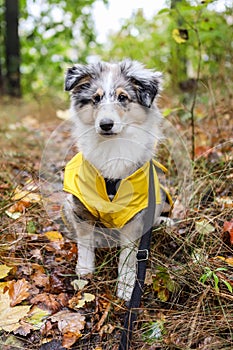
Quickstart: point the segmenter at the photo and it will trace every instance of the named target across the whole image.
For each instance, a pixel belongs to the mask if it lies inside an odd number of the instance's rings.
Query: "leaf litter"
[[[1,225],[0,246],[1,263],[0,268],[0,324],[2,340],[9,337],[9,333],[17,335],[23,349],[99,349],[115,349],[119,341],[126,305],[115,297],[118,252],[98,250],[97,255],[98,272],[89,279],[78,280],[75,274],[77,251],[76,244],[63,238],[61,225],[49,219],[43,207],[40,195],[37,176],[40,159],[40,150],[36,144],[32,149],[32,143],[39,139],[33,128],[41,128],[40,137],[40,146],[48,138],[49,132],[55,129],[55,125],[47,127],[30,122],[30,130],[22,143],[20,154],[8,139],[9,150],[4,155],[0,172],[1,183],[0,188],[1,201],[0,214],[4,220]],[[179,223],[173,228],[162,227],[155,230],[152,241],[149,270],[142,303],[135,329],[133,343],[134,349],[165,349],[190,347],[207,349],[230,348],[232,342],[233,314],[232,297],[233,276],[232,223],[232,160],[230,148],[220,148],[216,151],[208,142],[208,138],[203,131],[200,146],[195,150],[198,157],[194,166],[196,181],[195,193],[192,206],[186,210],[180,205],[177,211],[182,212]],[[208,121],[214,135],[217,135],[213,122]],[[60,136],[61,144],[65,145],[66,133]],[[206,272],[208,275],[203,284],[200,279]],[[227,132],[222,119],[222,128],[227,138]],[[161,157],[167,159],[165,150]],[[186,126],[181,125],[180,129],[186,130]],[[207,122],[204,118],[199,123]],[[27,154],[30,147],[31,155]],[[11,131],[16,135],[16,129]]]

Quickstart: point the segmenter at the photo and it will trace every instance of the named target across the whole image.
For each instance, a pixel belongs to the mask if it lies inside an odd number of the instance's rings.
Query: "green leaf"
[[[231,285],[228,281],[224,280],[221,280],[226,286],[231,294],[233,291],[233,289]]]
[[[219,292],[219,286],[218,288],[219,280],[218,276],[214,273],[213,272],[214,283],[214,287],[217,292]]]
[[[169,8],[165,8],[161,10],[158,12],[158,15],[165,14],[165,13],[168,14],[170,13],[170,9]]]

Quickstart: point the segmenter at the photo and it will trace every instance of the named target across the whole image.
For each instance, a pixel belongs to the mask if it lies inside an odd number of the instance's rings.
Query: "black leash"
[[[120,344],[118,350],[129,350],[131,344],[133,329],[133,324],[137,318],[137,314],[144,288],[144,284],[146,272],[146,266],[149,255],[152,231],[153,227],[156,202],[155,193],[154,182],[153,163],[154,162],[150,161],[149,177],[148,202],[148,207],[144,217],[144,221],[143,232],[146,232],[142,236],[140,242],[137,255],[137,270],[136,279],[134,287],[124,321],[124,328],[122,332],[121,337]]]

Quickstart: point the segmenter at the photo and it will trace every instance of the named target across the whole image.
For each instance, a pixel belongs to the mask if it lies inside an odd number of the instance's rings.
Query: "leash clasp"
[[[137,261],[144,261],[148,260],[149,256],[149,250],[147,249],[141,249],[143,250],[138,250],[137,255],[136,254]]]

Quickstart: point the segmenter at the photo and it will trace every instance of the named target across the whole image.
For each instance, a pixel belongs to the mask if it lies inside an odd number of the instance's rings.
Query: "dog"
[[[110,239],[116,239],[121,248],[119,259],[117,297],[129,302],[134,285],[136,273],[136,257],[138,240],[143,233],[143,220],[148,202],[148,164],[155,154],[155,145],[159,143],[163,136],[161,124],[162,116],[156,104],[156,99],[161,88],[162,78],[162,73],[147,68],[139,62],[127,59],[118,63],[99,62],[85,65],[77,64],[67,70],[65,81],[65,90],[71,92],[71,110],[72,136],[79,152],[66,166],[64,180],[64,191],[68,192],[63,211],[66,220],[69,224],[69,236],[78,243],[78,259],[76,269],[76,273],[80,276],[94,273],[95,267],[95,259],[94,250],[96,246],[99,232]],[[170,204],[167,204],[165,188],[156,185],[159,199],[155,205],[154,226],[160,224],[161,212],[170,210]],[[160,164],[156,162],[156,169],[164,170]]]

